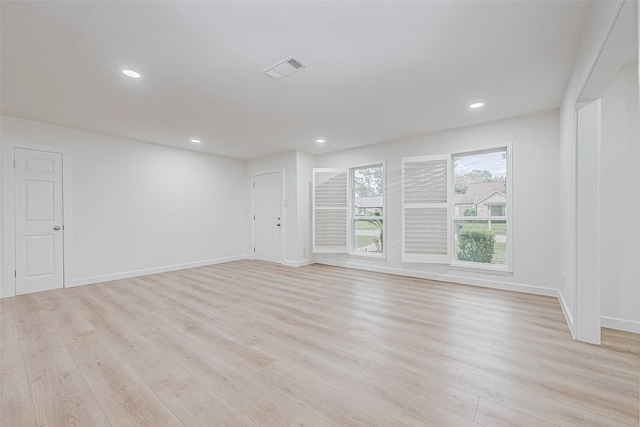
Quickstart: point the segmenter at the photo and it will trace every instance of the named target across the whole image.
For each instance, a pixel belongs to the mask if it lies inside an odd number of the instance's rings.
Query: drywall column
[[[576,318],[576,335],[578,340],[596,344],[600,344],[600,317],[599,254],[598,191],[599,171],[600,119],[600,99],[589,103],[578,110],[577,151],[577,272],[576,276],[578,284],[576,298],[577,305]]]

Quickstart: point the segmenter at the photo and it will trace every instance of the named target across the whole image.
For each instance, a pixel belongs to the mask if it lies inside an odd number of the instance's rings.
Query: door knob
[[[57,225],[53,227],[53,230],[57,231],[60,230],[61,227]]]

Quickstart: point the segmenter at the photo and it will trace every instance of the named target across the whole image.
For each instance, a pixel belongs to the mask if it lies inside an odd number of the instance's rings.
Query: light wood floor
[[[92,426],[289,426],[369,425],[380,426],[550,426],[554,425],[639,426],[639,335],[603,330],[603,347],[572,341],[557,299],[317,265],[294,269],[261,262],[242,261],[0,300],[1,328],[1,392],[0,423],[2,427],[87,425]]]

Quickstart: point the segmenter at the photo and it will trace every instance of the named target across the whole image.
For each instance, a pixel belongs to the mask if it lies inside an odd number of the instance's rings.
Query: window
[[[313,253],[348,253],[360,255],[383,257],[385,253],[384,239],[385,235],[384,207],[385,177],[384,163],[376,164],[348,169],[330,168],[313,168],[312,218],[313,230]]]
[[[353,208],[352,225],[352,253],[360,255],[382,255],[384,251],[384,166],[380,164],[351,169],[352,187],[352,204]]]
[[[512,261],[511,235],[512,223],[512,191],[510,172],[510,145],[449,154],[401,158],[401,247],[402,261],[408,263],[435,263],[493,270],[511,271]],[[346,253],[376,257],[383,257],[386,253],[385,163],[381,163],[345,169],[314,169],[313,220],[314,253]]]
[[[452,157],[453,167],[454,206],[466,206],[471,203],[474,208],[465,210],[455,209],[453,219],[453,265],[462,265],[507,270],[509,263],[509,228],[510,224],[509,213],[510,189],[508,183],[508,164],[507,147],[496,149],[454,154]]]
[[[450,190],[449,169],[449,156],[445,155],[433,156],[410,157],[401,159],[402,209],[402,262],[451,263],[451,251],[449,219],[450,206],[449,199]]]
[[[505,216],[505,205],[503,204],[501,205],[487,205],[488,211],[489,216]]]

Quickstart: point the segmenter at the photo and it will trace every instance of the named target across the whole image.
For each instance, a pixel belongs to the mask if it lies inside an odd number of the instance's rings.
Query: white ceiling
[[[584,1],[438,2],[105,2],[13,2],[1,1],[1,105],[3,114],[140,140],[244,159],[295,149],[317,154],[550,109],[558,108],[592,4]],[[277,82],[261,73],[264,69],[293,54],[309,67]],[[126,78],[120,69],[133,68],[144,76],[138,80]],[[468,110],[469,102],[483,100],[487,106],[478,110]],[[188,142],[193,136],[202,140],[200,147]],[[323,147],[314,142],[320,136],[328,141]]]

